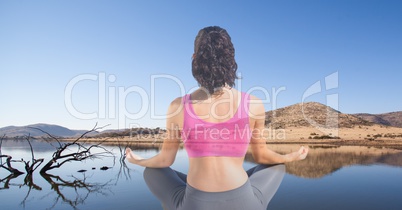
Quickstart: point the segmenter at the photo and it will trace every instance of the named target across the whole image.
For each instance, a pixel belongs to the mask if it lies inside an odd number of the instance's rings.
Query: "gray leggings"
[[[285,173],[285,165],[257,165],[247,171],[249,178],[245,184],[235,189],[222,192],[207,192],[201,191],[192,187],[186,183],[187,175],[168,168],[146,168],[144,171],[144,178],[150,190],[161,202],[165,210],[241,210],[251,209],[254,210],[266,210],[269,202],[276,192],[282,180]]]

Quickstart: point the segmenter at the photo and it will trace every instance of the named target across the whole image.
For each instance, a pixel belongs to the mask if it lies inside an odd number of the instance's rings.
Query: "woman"
[[[307,148],[301,147],[299,151],[284,155],[279,154],[267,148],[263,134],[265,119],[265,112],[263,104],[257,97],[238,91],[233,88],[236,77],[237,65],[235,61],[235,51],[229,35],[224,29],[215,26],[201,29],[196,37],[192,65],[192,74],[199,84],[200,88],[192,93],[178,98],[171,102],[167,114],[167,134],[160,152],[152,158],[144,159],[127,148],[126,157],[129,162],[146,167],[144,171],[144,178],[152,193],[158,197],[165,209],[266,209],[269,202],[279,186],[284,174],[284,166],[279,164],[304,159],[308,152]],[[186,150],[189,156],[189,168],[187,176],[170,168],[173,163],[180,144],[182,138]],[[254,160],[260,164],[246,172],[243,167],[244,158],[249,146]]]

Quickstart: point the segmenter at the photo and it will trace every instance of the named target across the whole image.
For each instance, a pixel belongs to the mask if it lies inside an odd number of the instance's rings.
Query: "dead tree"
[[[24,173],[25,172],[22,172],[12,166],[12,162],[22,162],[19,160],[12,160],[12,156],[8,155],[3,155],[1,151],[1,149],[4,137],[6,136],[4,135],[3,135],[0,140],[0,168],[3,168],[7,170],[11,173],[15,175],[20,175]],[[4,162],[3,163],[3,158],[6,158],[6,161]]]
[[[30,128],[36,129],[46,134],[51,138],[55,140],[58,144],[58,146],[53,154],[51,159],[41,168],[40,173],[42,174],[46,174],[46,172],[55,168],[59,168],[63,165],[68,162],[77,161],[82,161],[88,159],[92,159],[106,157],[114,157],[113,153],[100,145],[104,142],[101,142],[96,144],[92,144],[86,145],[85,141],[80,142],[87,134],[96,131],[105,127],[99,127],[98,128],[96,124],[95,127],[90,130],[85,132],[78,138],[71,142],[62,142],[57,138],[39,128],[31,127]],[[101,152],[92,152],[97,149]]]
[[[30,147],[31,154],[31,158],[32,164],[30,164],[30,161],[25,161],[22,159],[25,165],[25,169],[28,175],[32,175],[35,170],[39,167],[44,160],[43,158],[37,159],[35,159],[33,148],[31,143],[30,142],[30,134],[24,139],[26,139]]]
[[[18,160],[17,161],[13,160],[12,161],[12,156],[6,155],[0,155],[1,160],[2,158],[6,158],[6,160],[3,164],[3,161],[1,161],[1,168],[3,168],[7,170],[11,173],[17,175],[24,174],[24,172],[22,172],[17,169],[13,167],[11,163],[14,162],[22,162]]]

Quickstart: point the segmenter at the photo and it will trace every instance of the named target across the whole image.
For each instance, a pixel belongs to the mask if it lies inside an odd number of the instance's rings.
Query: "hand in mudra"
[[[131,162],[129,163],[135,163],[133,164],[137,163],[137,161],[144,159],[140,156],[135,154],[135,152],[134,154],[130,148],[126,148],[125,154],[127,161]]]
[[[298,151],[294,152],[289,154],[291,157],[293,161],[304,160],[306,157],[309,151],[308,147],[301,146]]]

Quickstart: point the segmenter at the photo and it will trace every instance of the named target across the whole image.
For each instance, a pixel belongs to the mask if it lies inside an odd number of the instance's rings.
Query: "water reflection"
[[[76,176],[71,176],[72,179],[69,180],[61,178],[60,176],[49,174],[43,174],[42,176],[51,186],[52,191],[48,193],[48,196],[54,196],[53,201],[54,199],[54,204],[49,208],[53,208],[61,201],[70,205],[73,209],[77,209],[77,205],[84,204],[86,199],[88,198],[90,194],[100,194],[106,196],[110,192],[110,188],[112,179],[105,183],[88,182],[88,178],[84,173],[82,178],[74,177]]]
[[[10,184],[11,181],[11,180],[16,178],[20,176],[22,174],[9,174],[9,175],[2,179],[0,179],[0,184],[1,182],[3,186],[1,188],[0,186],[0,190],[10,189],[10,185],[13,186],[11,185],[16,185],[14,184]]]
[[[102,159],[102,167],[96,167],[87,165],[87,162],[83,161],[63,167],[63,170],[55,170],[57,175],[48,173],[38,173],[36,170],[29,174],[13,173],[9,174],[3,178],[0,177],[0,190],[7,190],[10,194],[18,192],[18,195],[23,196],[22,200],[19,200],[20,206],[25,209],[33,206],[37,209],[58,209],[63,205],[67,204],[73,209],[78,209],[79,206],[83,206],[90,195],[98,195],[107,196],[112,194],[112,186],[116,185],[119,179],[124,175],[129,180],[131,171],[127,166],[121,157],[116,165],[113,157],[108,160]],[[6,141],[3,145],[4,149],[7,154],[12,154],[17,158],[28,158],[31,154],[31,150],[27,145],[23,145],[21,141]],[[38,152],[39,156],[44,155],[45,159],[49,159],[54,151],[54,148],[48,146],[49,144],[44,142],[34,141],[31,143]],[[104,165],[111,162],[115,166],[120,163],[119,171],[116,174],[107,176],[102,178],[96,177],[95,169],[109,168]],[[16,167],[21,170],[23,164],[18,160],[13,162]],[[3,169],[0,172],[0,176],[4,176],[7,171]],[[15,201],[17,198],[11,196],[9,200]],[[40,206],[34,203],[39,201],[43,201]],[[3,194],[2,197],[7,199],[7,195]],[[21,193],[24,189],[28,189],[25,193]],[[87,168],[78,170],[79,167]],[[106,172],[97,172],[103,174]],[[35,183],[34,181],[39,182],[39,184]],[[92,172],[88,171],[92,168]]]
[[[310,145],[308,158],[302,161],[289,163],[286,164],[287,173],[306,178],[320,178],[333,173],[338,170],[344,167],[354,165],[363,165],[382,164],[401,167],[402,165],[402,153],[401,148],[395,147],[396,148],[377,147],[355,146],[345,146],[323,145]],[[273,144],[268,146],[279,153],[286,153],[298,150],[298,145],[289,145],[283,144],[277,145]],[[250,152],[246,156],[246,160],[252,162],[254,161]]]
[[[61,202],[69,204],[73,209],[77,209],[77,206],[84,204],[86,199],[88,198],[90,194],[98,194],[106,196],[111,193],[112,179],[106,182],[101,183],[99,182],[93,182],[89,181],[91,177],[86,176],[84,172],[81,178],[74,176],[70,176],[70,178],[62,178],[61,176],[50,174],[41,174],[42,178],[44,178],[51,187],[50,188],[51,190],[41,199],[49,199],[49,197],[53,200],[53,204],[47,208],[53,209]],[[0,183],[2,183],[2,187],[0,187],[0,190],[10,189],[10,187],[14,187],[20,189],[27,187],[28,189],[25,196],[22,200],[20,204],[24,209],[32,190],[42,191],[42,187],[34,183],[33,175],[26,175],[22,183],[12,183],[11,181],[21,176],[21,174],[15,175],[16,174],[11,174],[6,177],[2,179],[0,179]]]

